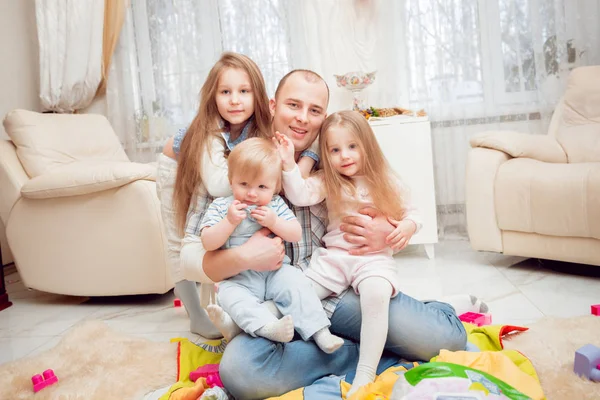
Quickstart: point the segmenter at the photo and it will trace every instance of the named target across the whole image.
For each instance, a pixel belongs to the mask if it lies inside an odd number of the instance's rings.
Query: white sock
[[[469,312],[481,313],[485,313],[489,311],[488,305],[475,296],[466,294],[459,295],[455,295],[442,297],[440,301],[450,304],[455,310],[457,315],[459,316],[462,314]]]
[[[343,345],[343,339],[337,336],[332,334],[328,328],[323,328],[315,333],[313,336],[314,341],[316,342],[320,349],[329,354],[333,353]]]
[[[292,317],[289,315],[287,315],[274,322],[268,324],[259,329],[255,332],[257,336],[260,336],[276,342],[286,343],[291,341],[294,335],[294,327]]]
[[[232,319],[219,305],[212,304],[207,307],[208,315],[210,319],[223,335],[225,339],[229,342],[236,336],[243,332]]]
[[[388,280],[380,277],[369,277],[362,281],[359,285],[358,289],[360,294],[362,323],[361,326],[359,360],[352,386],[347,395],[348,398],[363,386],[371,383],[375,379],[376,371],[379,362],[385,345],[388,329],[389,302],[393,289]]]

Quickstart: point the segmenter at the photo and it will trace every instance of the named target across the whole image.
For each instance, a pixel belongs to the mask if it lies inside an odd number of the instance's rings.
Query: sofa
[[[472,247],[476,250],[488,251],[520,256],[596,265],[600,265],[600,65],[575,68],[569,75],[565,93],[553,113],[547,134],[538,135],[504,131],[486,132],[471,137],[466,170],[466,205],[468,234]]]
[[[60,114],[45,114],[22,110],[8,112],[4,120],[4,128],[10,140],[0,140],[0,218],[6,229],[6,236],[22,281],[26,287],[52,293],[86,296],[110,296],[168,292],[173,287],[166,255],[166,242],[155,184],[156,166],[136,163],[129,160],[110,124],[104,116],[89,114],[76,115]]]

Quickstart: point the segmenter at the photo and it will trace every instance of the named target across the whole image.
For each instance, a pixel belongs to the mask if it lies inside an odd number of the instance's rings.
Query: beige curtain
[[[128,4],[128,0],[105,0],[104,15],[103,41],[102,56],[102,78],[96,94],[96,96],[104,95],[106,91],[106,86],[112,57],[118,41],[125,17],[126,11]]]

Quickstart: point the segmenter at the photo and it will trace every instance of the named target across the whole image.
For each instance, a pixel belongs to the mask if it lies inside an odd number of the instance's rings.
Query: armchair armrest
[[[471,138],[470,143],[472,148],[481,147],[501,151],[515,158],[530,158],[544,162],[555,163],[567,163],[567,156],[563,149],[555,138],[547,135],[540,135],[528,134],[510,131],[491,131],[479,134]]]
[[[16,152],[16,148],[12,142],[8,140],[0,140],[0,187],[2,191],[0,198],[0,217],[5,227],[8,221],[8,217],[14,205],[21,196],[20,192],[22,187],[29,179],[18,158]]]
[[[72,196],[94,193],[123,186],[138,180],[156,181],[156,167],[149,164],[143,164],[125,161],[121,162],[113,161],[103,161],[101,162],[74,162],[59,168],[54,169],[30,180],[23,185],[21,191],[21,196],[32,199],[42,199]]]

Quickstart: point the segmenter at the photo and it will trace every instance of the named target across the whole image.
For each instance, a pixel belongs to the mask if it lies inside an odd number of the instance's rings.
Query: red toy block
[[[31,379],[33,384],[33,389],[35,393],[43,389],[48,386],[52,385],[58,382],[58,379],[51,368],[43,372],[43,376],[38,374],[34,375]]]
[[[600,316],[600,304],[595,304],[597,305],[591,305],[591,314],[598,316]]]
[[[176,307],[181,307],[182,305],[182,303],[180,299],[176,298],[173,301],[173,306]]]
[[[487,325],[491,324],[492,320],[491,314],[484,314],[469,312],[462,314],[458,317],[461,321],[473,324],[479,327],[480,326]]]

